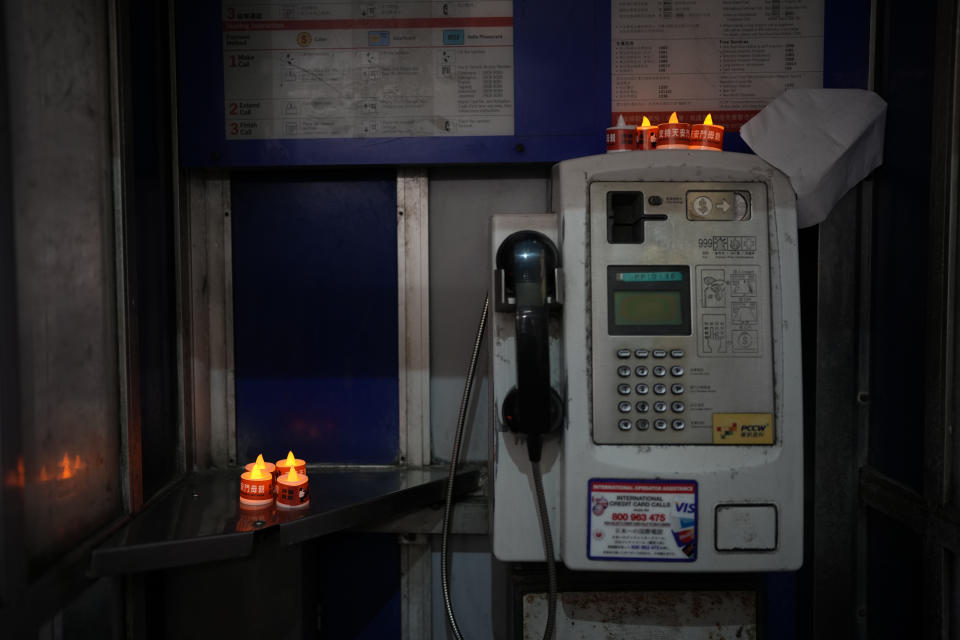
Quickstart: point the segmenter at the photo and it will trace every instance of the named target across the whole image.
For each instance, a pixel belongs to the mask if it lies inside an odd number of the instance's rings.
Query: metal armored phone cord
[[[441,585],[447,620],[456,640],[464,640],[453,611],[449,586],[449,549],[448,540],[452,520],[453,488],[460,451],[466,414],[476,369],[477,360],[482,342],[488,313],[489,296],[486,295],[465,382],[451,456],[442,526],[441,559]],[[544,544],[547,567],[549,595],[548,602],[548,618],[543,638],[549,640],[553,637],[557,596],[556,570],[552,540],[540,467],[539,462],[531,462],[537,496],[537,504]]]

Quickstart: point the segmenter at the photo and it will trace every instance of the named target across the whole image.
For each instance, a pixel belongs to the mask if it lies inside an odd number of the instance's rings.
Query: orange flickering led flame
[[[255,465],[250,472],[250,479],[257,480],[267,479],[267,476],[261,468]]]
[[[287,481],[294,482],[298,481],[299,479],[298,475],[294,466],[291,466],[288,475],[286,476]]]
[[[292,467],[296,464],[296,459],[293,454],[290,450],[286,459],[286,464]]]
[[[45,465],[44,464],[41,468],[40,478],[40,482],[47,482],[49,479]]]
[[[649,118],[643,115],[641,127],[650,127],[651,125]]]
[[[676,123],[679,123],[678,117],[676,112],[673,112],[670,117],[668,121],[668,122],[672,124]]]
[[[81,459],[79,455],[76,455],[73,464],[73,469],[76,471],[82,469],[84,465],[83,464]]]
[[[59,466],[62,466],[63,470],[60,476],[61,479],[66,479],[71,478],[73,474],[72,474],[70,466],[70,461],[69,457],[67,453],[65,453],[61,462]]]
[[[262,454],[258,454],[258,456],[255,462],[254,467],[256,469],[265,469],[265,464],[264,459]]]
[[[714,124],[710,113],[708,113],[703,122],[704,125],[712,125]]]

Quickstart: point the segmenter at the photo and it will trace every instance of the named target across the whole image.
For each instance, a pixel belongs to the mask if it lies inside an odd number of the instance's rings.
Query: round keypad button
[[[631,368],[628,366],[619,366],[617,369],[617,373],[619,377],[625,378],[630,376],[631,372]]]
[[[632,422],[628,419],[620,419],[618,422],[618,428],[622,431],[629,431],[632,427]]]
[[[662,419],[658,419],[654,421],[654,429],[661,431],[666,430],[667,426],[667,421]]]
[[[658,413],[662,413],[666,411],[667,407],[666,403],[662,401],[658,401],[654,403],[654,411]]]
[[[629,413],[632,408],[632,404],[628,401],[621,401],[618,405],[619,412],[624,413]]]
[[[685,371],[682,366],[672,366],[670,370],[671,376],[676,377],[680,377],[684,375]]]
[[[671,403],[671,408],[674,413],[681,413],[685,411],[685,406],[684,402],[680,401],[675,401]]]
[[[671,424],[672,428],[677,431],[681,431],[685,428],[685,424],[684,420],[680,419],[674,419]]]
[[[635,406],[638,413],[647,413],[649,410],[649,403],[645,401],[638,401]]]
[[[653,386],[654,393],[657,395],[664,395],[666,392],[666,384],[658,383]]]
[[[649,386],[645,383],[638,383],[635,387],[635,392],[639,395],[647,395],[649,391]]]
[[[658,377],[662,377],[666,375],[666,371],[665,367],[661,366],[656,366],[653,368],[653,372],[654,376]]]
[[[631,392],[631,385],[624,383],[618,384],[617,390],[620,395],[629,395]]]
[[[675,395],[682,395],[685,390],[683,384],[675,383],[671,385],[671,392]]]
[[[645,431],[649,429],[650,425],[649,419],[644,418],[636,419],[635,425],[638,430]]]
[[[642,365],[635,368],[634,372],[637,377],[646,377],[648,374],[648,367]]]

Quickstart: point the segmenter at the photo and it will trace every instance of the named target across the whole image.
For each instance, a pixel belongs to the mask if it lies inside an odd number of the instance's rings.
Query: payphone
[[[530,458],[538,458],[548,515],[554,532],[551,554],[571,569],[613,571],[771,571],[797,569],[803,560],[803,501],[800,318],[795,197],[787,178],[759,158],[746,154],[663,150],[594,156],[562,162],[553,168],[552,213],[495,215],[492,222],[493,312],[491,319],[491,525],[493,554],[502,561],[543,561],[547,551],[540,529]]]

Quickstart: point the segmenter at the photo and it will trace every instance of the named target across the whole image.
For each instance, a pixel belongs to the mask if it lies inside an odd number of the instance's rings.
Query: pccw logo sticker
[[[770,445],[775,443],[772,413],[718,413],[713,415],[713,444],[735,444],[740,445],[747,444]]]

